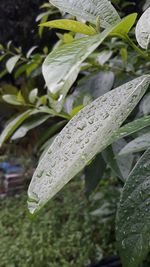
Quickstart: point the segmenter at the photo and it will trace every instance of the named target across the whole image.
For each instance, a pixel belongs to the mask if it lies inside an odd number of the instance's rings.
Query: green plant
[[[103,181],[101,185],[105,192],[101,199],[93,199],[93,197],[88,202],[84,195],[83,190],[84,186],[79,179],[76,179],[66,187],[65,191],[59,193],[54,200],[50,203],[50,212],[48,207],[43,208],[42,216],[37,216],[34,220],[30,220],[26,208],[26,195],[22,194],[21,196],[4,199],[1,199],[0,206],[0,231],[1,247],[0,251],[1,267],[21,266],[26,267],[46,267],[51,266],[58,267],[58,265],[65,267],[85,266],[90,263],[100,259],[107,254],[115,253],[115,242],[114,237],[111,245],[108,246],[110,233],[114,235],[112,221],[114,226],[114,213],[104,225],[98,216],[91,214],[92,210],[98,208],[99,202],[104,202],[106,197],[106,191],[109,192],[110,205],[113,198],[115,187],[110,180],[107,184]],[[106,218],[104,213],[103,220]],[[98,231],[100,235],[96,235]]]
[[[49,107],[43,110],[49,111],[51,115],[59,115],[67,119],[74,116],[71,120],[57,137],[41,158],[30,185],[28,192],[29,198],[28,203],[31,214],[39,211],[47,201],[55,195],[64,185],[87,165],[85,172],[89,173],[90,168],[98,169],[99,162],[103,167],[100,177],[94,176],[94,180],[91,186],[93,190],[106,170],[106,164],[110,167],[111,171],[125,183],[121,198],[120,205],[117,212],[116,233],[118,245],[124,267],[138,267],[149,251],[149,208],[149,180],[148,176],[149,170],[149,150],[145,152],[144,156],[139,159],[140,153],[138,156],[138,162],[130,174],[135,161],[134,155],[130,155],[130,162],[122,150],[119,155],[124,154],[124,158],[118,158],[118,153],[122,148],[126,146],[126,140],[119,140],[128,136],[135,136],[140,130],[148,132],[150,123],[150,116],[145,116],[135,120],[132,116],[130,122],[121,127],[131,113],[145,94],[149,86],[150,81],[149,68],[149,43],[150,37],[149,26],[149,18],[150,8],[147,9],[138,22],[136,29],[136,37],[141,47],[146,49],[146,52],[137,46],[134,41],[133,33],[130,31],[136,20],[137,14],[131,14],[122,20],[110,2],[106,0],[96,1],[84,0],[86,1],[71,1],[51,0],[52,4],[75,17],[88,21],[88,24],[75,20],[70,20],[66,19],[46,22],[41,25],[43,26],[71,31],[72,32],[60,36],[61,40],[53,50],[46,58],[42,66],[42,70],[48,90],[48,95]],[[111,63],[107,66],[104,64],[111,59],[113,52],[119,50],[124,73],[131,74],[124,79],[131,80],[113,90],[111,86],[105,89],[95,101],[83,108],[83,107],[94,99],[87,99],[80,103],[75,107],[73,106],[78,97],[83,100],[82,96],[78,93],[77,98],[73,96],[73,100],[70,117],[63,113],[64,103],[67,104],[67,96],[71,87],[72,87],[81,71],[88,71],[92,76],[95,69],[108,70],[113,70],[118,62],[118,56],[114,57]],[[0,138],[2,144],[23,121],[30,115],[40,112],[38,107],[38,110],[33,109],[26,111],[6,127]],[[99,61],[97,62],[97,54],[93,52],[103,43],[108,48],[103,55],[99,55]],[[93,77],[88,77],[85,81],[81,82],[79,86],[86,86]],[[149,146],[149,141],[140,148],[140,152]],[[76,33],[84,34],[90,36],[80,38]],[[139,111],[144,105],[144,98],[139,106]],[[135,57],[132,65],[129,56]],[[135,249],[131,248],[131,244],[136,243]],[[89,179],[86,174],[85,180],[89,183]],[[82,109],[75,117],[74,115],[81,109]],[[94,158],[101,151],[101,155]],[[135,207],[137,212],[132,213]],[[130,152],[135,151],[131,147]],[[139,176],[141,172],[142,182]],[[143,216],[144,218],[144,228],[143,225]],[[132,77],[136,79],[127,79]],[[90,96],[94,97],[91,92]],[[86,64],[82,64],[85,60]],[[142,111],[144,115],[148,115]]]

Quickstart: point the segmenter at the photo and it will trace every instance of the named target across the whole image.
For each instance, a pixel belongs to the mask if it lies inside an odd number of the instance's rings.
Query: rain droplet
[[[79,122],[77,126],[77,129],[82,130],[88,125],[84,122]]]
[[[37,175],[38,178],[41,178],[44,172],[44,170],[43,170],[39,171],[39,173]]]

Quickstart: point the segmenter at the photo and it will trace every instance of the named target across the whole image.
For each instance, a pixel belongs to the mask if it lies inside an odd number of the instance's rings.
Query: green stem
[[[128,43],[134,50],[135,51],[141,56],[145,58],[147,60],[149,60],[150,59],[149,55],[140,49],[131,39],[127,34],[123,33],[119,33],[115,32],[117,33],[111,33],[110,36],[113,37],[118,37],[125,41],[129,42]]]
[[[125,39],[134,50],[139,54],[146,59],[150,59],[149,58],[148,54],[143,51],[130,39],[128,35],[125,35]]]

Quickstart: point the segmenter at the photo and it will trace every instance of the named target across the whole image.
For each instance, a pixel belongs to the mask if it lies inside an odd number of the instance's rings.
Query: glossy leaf
[[[100,17],[100,21],[101,27],[107,28],[109,25],[113,25],[120,21],[120,18],[117,12],[110,2],[111,1],[105,0],[93,0],[95,1],[89,0],[50,0],[50,3],[57,7],[58,8],[62,11],[69,13],[74,16],[79,17],[96,25],[96,21],[97,17]]]
[[[11,73],[13,70],[16,64],[20,58],[22,56],[19,55],[18,55],[11,57],[6,63],[6,67],[8,72]]]
[[[29,199],[28,203],[30,212],[35,213],[67,183],[79,172],[83,169],[96,154],[104,149],[109,145],[112,135],[117,130],[133,109],[146,91],[150,82],[150,75],[144,75],[126,84],[111,91],[97,99],[79,112],[67,125],[56,138],[52,145],[47,152],[38,166],[35,172],[28,191]]]
[[[150,147],[150,133],[145,133],[147,134],[144,134],[136,138],[130,142],[125,146],[124,147],[120,152],[119,154],[120,156],[123,155],[127,154],[132,153],[143,151]]]
[[[85,24],[78,21],[71,20],[65,19],[59,19],[61,20],[56,20],[50,21],[40,24],[40,26],[48,27],[53,28],[61,29],[71,31],[77,33],[79,33],[87,35],[94,35],[96,34],[96,30],[91,26],[89,26]]]
[[[148,49],[150,42],[150,6],[144,13],[139,20],[136,27],[136,38],[140,46],[144,49]]]
[[[121,197],[120,203],[117,214],[116,225],[116,230],[118,247],[122,259],[123,267],[138,267],[144,259],[148,252],[150,248],[150,212],[149,208],[150,204],[150,180],[149,176],[150,172],[150,149],[145,152],[145,153],[140,159],[132,171],[127,180],[123,189]]]

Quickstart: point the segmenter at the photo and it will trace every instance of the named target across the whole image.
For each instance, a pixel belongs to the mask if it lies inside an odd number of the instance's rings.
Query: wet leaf
[[[99,15],[100,19],[100,23],[101,27],[107,28],[109,25],[113,25],[120,21],[120,18],[117,12],[110,2],[111,1],[105,0],[93,0],[95,1],[89,0],[77,0],[79,1],[73,0],[50,0],[51,5],[52,4],[58,8],[62,11],[69,13],[74,16],[79,17],[94,24],[96,24],[96,19]]]
[[[75,81],[79,73],[81,64],[103,41],[108,35],[111,32],[112,28],[108,30],[105,30],[102,34],[94,36],[82,38],[75,41],[71,43],[63,45],[59,47],[49,54],[44,62],[42,70],[44,78],[45,78],[46,84],[51,94],[55,95],[55,94],[59,95],[57,101],[51,98],[51,104],[58,113],[62,108],[63,103],[67,93],[70,88]]]
[[[150,42],[150,6],[144,13],[139,20],[136,27],[136,38],[140,46],[144,49],[148,49]]]
[[[150,172],[150,148],[145,153],[140,159],[132,171],[127,180],[123,189],[121,197],[120,203],[117,214],[116,225],[116,229],[118,248],[119,249],[123,264],[123,267],[138,267],[145,258],[150,248],[150,209],[149,211],[150,203],[150,180],[149,176]]]
[[[100,97],[80,111],[66,126],[57,137],[39,164],[35,172],[29,187],[28,193],[29,199],[28,203],[30,212],[34,213],[41,209],[44,204],[51,198],[67,183],[91,161],[95,155],[107,147],[110,143],[111,138],[114,132],[117,131],[123,122],[128,116],[139,101],[146,91],[150,82],[150,75],[144,75],[122,86],[115,89]]]

